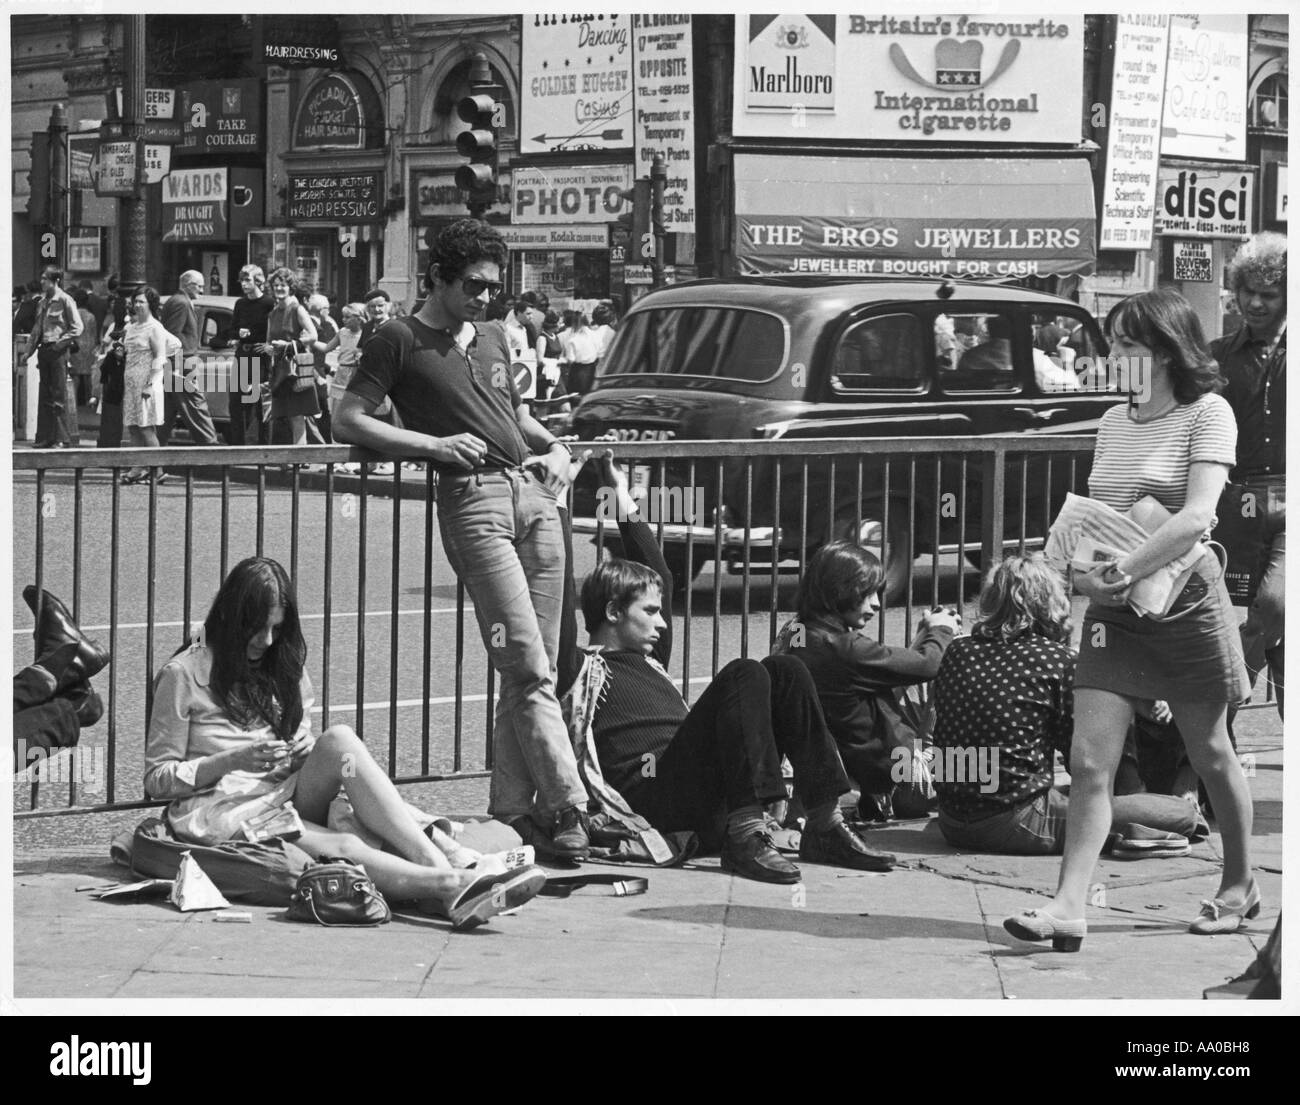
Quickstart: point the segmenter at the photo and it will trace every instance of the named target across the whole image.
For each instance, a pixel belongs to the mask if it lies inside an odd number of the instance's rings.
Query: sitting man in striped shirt
[[[569,717],[590,713],[590,737],[605,782],[615,788],[633,811],[662,833],[696,832],[706,850],[721,850],[722,869],[767,883],[800,882],[800,870],[775,849],[763,806],[787,798],[780,759],[787,756],[794,768],[794,787],[809,814],[799,850],[800,859],[872,871],[891,870],[895,857],[871,850],[842,817],[838,799],[852,788],[825,720],[812,679],[801,660],[786,656],[734,660],[725,666],[689,708],[665,669],[671,658],[673,579],[648,524],[640,519],[625,476],[607,450],[602,462],[602,493],[616,499],[619,532],[627,557],[602,562],[583,582],[580,607],[590,636],[590,649],[577,648],[572,573],[567,575],[557,686]],[[586,711],[574,705],[577,697],[590,706]]]

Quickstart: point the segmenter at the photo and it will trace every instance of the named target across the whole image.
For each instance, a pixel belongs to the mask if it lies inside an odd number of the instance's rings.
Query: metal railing
[[[99,755],[103,779],[45,777],[20,817],[152,806],[139,790],[153,676],[190,635],[231,566],[246,555],[268,555],[283,562],[296,584],[320,726],[347,720],[362,737],[385,739],[387,771],[399,784],[479,777],[490,771],[494,682],[465,594],[443,556],[435,525],[435,473],[397,467],[390,476],[366,470],[374,456],[347,447],[275,447],[20,451],[14,452],[15,657],[21,656],[22,586],[30,581],[64,599],[87,634],[104,642],[114,659],[94,683],[106,687],[104,720],[82,735],[81,752]],[[876,632],[910,641],[913,606],[966,601],[975,581],[963,572],[968,560],[987,564],[1007,546],[1023,549],[1042,539],[1067,490],[1082,490],[1093,445],[1092,438],[1007,436],[969,438],[621,443],[610,446],[632,474],[678,490],[679,518],[649,504],[648,517],[683,583],[712,561],[712,583],[687,587],[674,608],[681,618],[674,667],[686,697],[736,655],[766,654],[793,602],[794,574],[825,539],[853,535],[877,546],[890,571],[891,591]],[[581,480],[574,493],[574,569],[579,578],[617,538],[615,521],[590,510],[592,488]],[[123,486],[119,477],[136,463],[169,473],[166,483]]]

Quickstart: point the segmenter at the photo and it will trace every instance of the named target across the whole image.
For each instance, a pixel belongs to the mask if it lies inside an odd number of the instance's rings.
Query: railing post
[[[981,541],[981,575],[985,574],[1001,556],[1003,544],[1005,523],[1003,512],[1006,499],[1006,452],[1000,445],[984,455],[982,466],[981,504],[982,512]]]

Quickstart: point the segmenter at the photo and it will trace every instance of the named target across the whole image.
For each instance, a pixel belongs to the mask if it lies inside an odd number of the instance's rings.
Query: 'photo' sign
[[[632,18],[627,15],[565,15],[536,14],[523,16],[520,145],[521,153],[562,152],[629,149],[633,146],[632,117]]]
[[[781,15],[736,19],[733,134],[738,137],[767,137],[805,140],[908,141],[935,143],[1034,143],[1076,145],[1081,135],[1083,84],[1083,16],[1008,16],[996,12],[988,15]]]

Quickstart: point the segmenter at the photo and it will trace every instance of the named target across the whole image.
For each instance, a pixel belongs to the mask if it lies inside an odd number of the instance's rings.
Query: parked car
[[[232,348],[213,349],[212,342],[229,331],[234,306],[238,301],[237,297],[208,295],[204,294],[196,297],[194,305],[199,320],[200,334],[200,347],[198,355],[203,368],[197,382],[203,388],[213,420],[220,425],[229,422],[230,393],[234,379],[235,354]]]
[[[622,442],[979,435],[1011,432],[1037,435],[1094,434],[1100,414],[1116,400],[1115,394],[1081,389],[1076,371],[1106,354],[1097,320],[1077,303],[1024,289],[977,282],[755,278],[695,282],[663,288],[640,299],[623,318],[590,393],[575,407],[570,430],[585,440],[601,437]],[[782,466],[780,518],[774,517],[775,464],[769,457],[755,463],[748,488],[739,461],[725,464],[721,504],[714,478],[701,478],[706,514],[696,525],[664,527],[665,553],[680,582],[686,572],[685,544],[694,541],[691,576],[714,556],[713,520],[719,508],[727,528],[722,557],[733,562],[741,556],[742,527],[749,521],[750,565],[755,564],[755,546],[776,546],[777,559],[815,548],[826,532],[879,546],[888,515],[887,593],[899,597],[914,555],[934,547],[936,505],[930,488],[906,486],[905,465],[895,465],[887,486],[873,454],[863,452],[867,473],[861,498],[845,479],[831,494],[800,494],[798,464]],[[588,479],[577,486],[575,532],[591,532],[596,490]],[[968,473],[965,540],[979,541],[978,473]],[[674,460],[665,469],[668,484],[685,484],[688,464]],[[957,542],[956,520],[945,518],[940,543]],[[1004,507],[1018,512],[1018,483]],[[951,462],[944,461],[943,486],[952,486]],[[1087,475],[1086,465],[1071,475],[1073,488]],[[917,528],[909,534],[907,522],[912,501]],[[649,480],[649,467],[634,473],[634,483]],[[1052,478],[1061,483],[1065,465]]]

